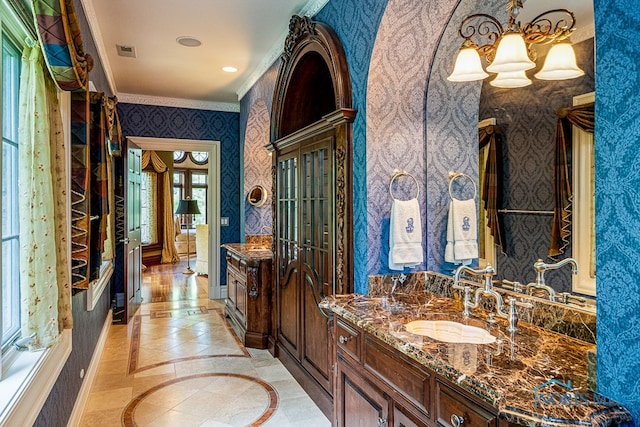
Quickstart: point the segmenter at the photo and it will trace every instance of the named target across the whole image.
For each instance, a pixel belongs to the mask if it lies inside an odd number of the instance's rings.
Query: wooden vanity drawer
[[[240,258],[236,255],[227,251],[226,259],[227,261],[227,265],[233,267],[235,270],[240,271]]]
[[[336,344],[342,352],[350,356],[359,362],[361,359],[361,336],[357,328],[339,319],[336,321],[336,335],[335,333]]]
[[[383,379],[403,396],[408,399],[430,418],[430,403],[431,375],[423,370],[413,365],[411,361],[406,360],[396,354],[390,349],[384,346],[376,340],[365,335],[364,364],[366,368]]]
[[[445,427],[497,427],[497,420],[496,416],[460,393],[447,386],[439,381],[436,381],[436,421],[438,425]],[[460,423],[456,423],[456,416]]]

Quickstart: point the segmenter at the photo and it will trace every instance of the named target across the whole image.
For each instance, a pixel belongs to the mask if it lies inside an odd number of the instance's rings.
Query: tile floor
[[[143,275],[143,305],[128,325],[112,325],[82,419],[82,426],[98,427],[127,426],[179,427],[272,426],[276,427],[299,426],[311,427],[331,426],[327,419],[278,360],[273,358],[266,350],[247,349],[243,346],[224,319],[222,302],[207,299],[206,278],[190,275],[183,275],[184,265],[150,267]]]

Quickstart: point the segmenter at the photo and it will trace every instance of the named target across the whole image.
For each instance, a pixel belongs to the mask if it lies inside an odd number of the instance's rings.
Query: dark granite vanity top
[[[486,323],[487,314],[478,309],[468,318],[462,317],[462,302],[425,291],[413,291],[409,293],[398,293],[392,296],[337,295],[325,298],[320,305],[349,321],[421,364],[458,385],[498,409],[500,417],[510,422],[532,426],[573,424],[606,426],[631,421],[631,415],[623,408],[613,402],[597,403],[594,399],[604,398],[589,391],[587,385],[587,352],[595,351],[595,345],[522,322],[517,325],[519,329],[513,336],[506,331],[507,321],[498,317],[494,326]],[[441,342],[430,338],[408,333],[403,325],[417,319],[430,320],[447,320],[484,328],[498,339],[492,344],[462,344]]]
[[[270,247],[261,245],[238,243],[229,243],[221,245],[221,247],[229,251],[234,253],[241,258],[255,261],[268,260],[272,260],[272,252]]]

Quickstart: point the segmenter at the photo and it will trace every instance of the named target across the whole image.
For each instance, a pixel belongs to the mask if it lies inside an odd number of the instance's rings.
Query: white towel
[[[468,265],[473,259],[478,258],[477,229],[476,206],[474,199],[464,200],[452,199],[449,208],[447,230],[447,243],[445,249],[445,261],[450,263]]]
[[[391,210],[390,223],[390,234],[389,241],[390,245],[389,256],[389,268],[393,270],[402,270],[406,267],[413,267],[423,263],[423,257],[421,221],[419,204],[417,198],[405,201],[399,200],[394,200]]]

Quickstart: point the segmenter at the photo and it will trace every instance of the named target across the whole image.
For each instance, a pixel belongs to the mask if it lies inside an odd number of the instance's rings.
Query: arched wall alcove
[[[268,195],[267,203],[258,207],[249,205],[246,198],[250,188],[256,185],[261,185],[268,189],[271,189],[271,155],[264,147],[269,143],[270,116],[264,99],[258,99],[252,106],[249,113],[245,132],[244,149],[244,186],[243,197],[245,216],[245,234],[264,234],[263,227],[272,227],[271,190]]]

